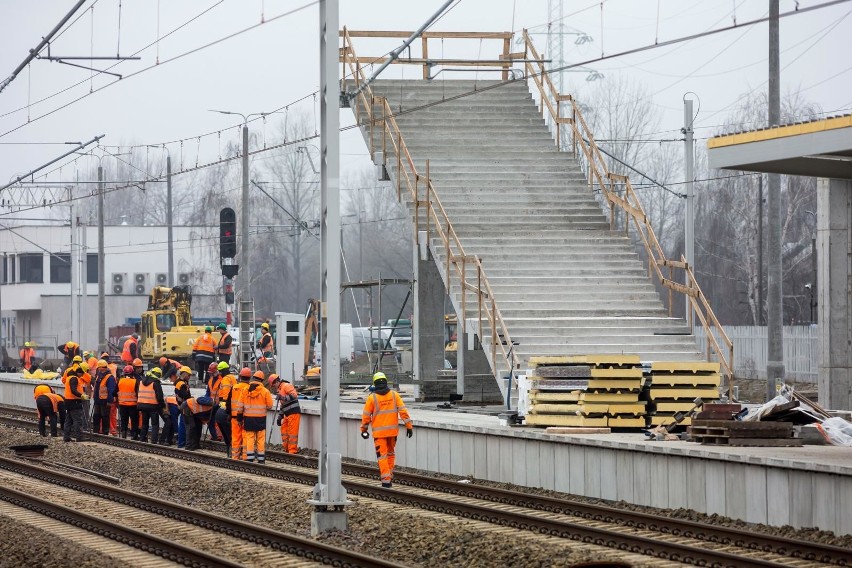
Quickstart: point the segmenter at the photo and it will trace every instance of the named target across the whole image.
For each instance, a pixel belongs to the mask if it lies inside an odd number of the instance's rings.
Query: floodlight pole
[[[346,490],[342,486],[342,457],[340,451],[340,403],[339,399],[340,367],[341,271],[339,160],[339,115],[340,93],[339,66],[339,0],[320,0],[320,21],[321,167],[321,262],[322,294],[320,335],[322,339],[321,400],[321,432],[318,479],[313,491],[311,521],[311,533],[315,535],[333,530],[348,531],[348,515],[344,508],[348,503]]]

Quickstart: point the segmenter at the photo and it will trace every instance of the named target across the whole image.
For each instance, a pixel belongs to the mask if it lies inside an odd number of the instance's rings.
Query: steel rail
[[[210,514],[178,504],[134,492],[89,481],[21,461],[0,456],[0,469],[17,473],[97,497],[160,515],[177,521],[224,534],[308,560],[345,568],[372,567],[394,568],[401,565],[396,562],[390,562],[294,535],[269,529],[217,514]]]
[[[123,544],[149,553],[173,562],[187,566],[199,567],[203,566],[239,568],[240,565],[168,540],[133,529],[127,528],[102,519],[4,486],[0,488],[0,499],[11,504],[63,522]]]
[[[663,559],[702,566],[757,568],[782,566],[776,562],[747,557],[728,552],[661,540],[615,530],[589,526],[565,520],[555,520],[531,514],[502,511],[478,504],[462,503],[453,499],[395,491],[370,484],[345,481],[344,486],[349,494],[495,524],[539,533]],[[178,449],[96,434],[90,434],[92,440],[114,446],[260,476],[272,479],[309,485],[315,484],[316,473],[302,472]]]
[[[551,513],[555,513],[662,533],[786,556],[793,558],[841,566],[852,566],[852,552],[838,546],[773,536],[734,528],[703,524],[699,522],[660,516],[644,512],[624,510],[604,505],[530,494],[518,491],[467,484],[411,473],[396,473],[393,480],[400,485]],[[307,468],[317,469],[317,458],[271,450],[266,450],[267,461]],[[375,466],[344,462],[342,473],[354,477],[375,478]],[[286,478],[281,474],[276,478],[298,483],[314,483],[315,473],[302,475],[288,470],[277,470],[291,473]],[[32,416],[32,412],[25,409],[0,405],[0,412],[17,413],[24,416]],[[222,451],[224,444],[209,441],[202,444],[208,449]],[[180,458],[201,456],[167,447],[166,449],[181,452]],[[109,443],[113,438],[96,435],[93,440]],[[259,465],[251,472],[263,474],[269,469]],[[153,447],[146,444],[138,443],[144,449]],[[0,424],[5,418],[0,416]]]

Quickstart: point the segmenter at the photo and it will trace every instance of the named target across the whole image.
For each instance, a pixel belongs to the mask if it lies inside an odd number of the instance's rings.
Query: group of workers
[[[225,361],[211,361],[204,370],[207,378],[205,396],[194,397],[189,387],[192,369],[176,361],[161,356],[157,366],[145,372],[142,360],[136,356],[121,368],[110,361],[108,353],[102,353],[99,359],[92,356],[85,362],[78,345],[68,342],[63,348],[68,364],[62,376],[64,398],[44,383],[35,387],[34,396],[38,412],[40,435],[47,436],[48,423],[52,437],[58,437],[57,423],[61,426],[65,442],[80,441],[90,416],[92,432],[156,444],[174,445],[176,435],[178,448],[197,450],[201,446],[202,431],[206,428],[213,441],[223,441],[229,458],[265,464],[267,412],[276,407],[276,425],[280,427],[283,449],[289,453],[297,454],[301,411],[298,394],[294,386],[276,374],[269,375],[244,367],[237,372]],[[383,488],[392,486],[396,445],[401,419],[409,439],[413,434],[413,424],[400,394],[390,388],[385,373],[376,372],[364,406],[360,430],[363,439],[369,439],[371,429]],[[173,394],[165,396],[162,381],[168,381],[174,388]],[[125,353],[135,354],[132,347],[126,346],[121,358],[125,363]]]

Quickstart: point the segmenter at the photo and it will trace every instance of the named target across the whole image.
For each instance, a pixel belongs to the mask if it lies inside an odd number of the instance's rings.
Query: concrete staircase
[[[413,108],[493,84],[485,81],[379,81],[373,83],[373,94],[387,97],[418,171],[425,175],[425,161],[429,159],[432,182],[467,254],[479,255],[512,340],[520,344],[515,348],[525,365],[530,356],[543,355],[636,353],[644,360],[699,360],[704,359],[683,320],[669,317],[632,242],[621,232],[613,232],[574,158],[556,149],[553,138],[523,81],[408,113]],[[433,238],[429,244],[446,284],[446,256],[440,239]],[[454,276],[449,292],[457,309],[460,305],[460,284]],[[387,163],[391,178],[396,181],[396,156],[389,155]],[[468,295],[467,318],[477,318],[473,297]],[[492,367],[506,369],[505,361],[491,361]],[[413,207],[406,195],[404,201],[413,215]],[[381,137],[374,140],[380,151]],[[471,266],[468,276],[476,277]]]

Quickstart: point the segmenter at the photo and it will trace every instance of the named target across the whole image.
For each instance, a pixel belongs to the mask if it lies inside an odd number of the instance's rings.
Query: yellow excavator
[[[445,330],[444,334],[445,344],[445,358],[455,369],[457,362],[457,329],[458,325],[457,316],[454,314],[447,314],[444,316],[445,322]]]
[[[205,325],[193,325],[191,314],[192,295],[190,286],[176,286],[172,288],[166,287],[154,287],[149,295],[147,311],[142,314],[139,333],[142,359],[147,362],[155,361],[163,356],[192,366],[192,348],[195,341],[204,331]],[[212,332],[213,339],[217,342],[221,336],[218,332]]]

